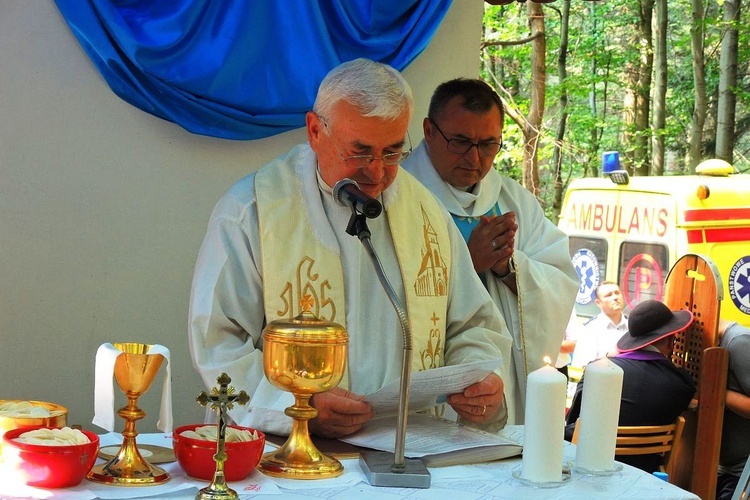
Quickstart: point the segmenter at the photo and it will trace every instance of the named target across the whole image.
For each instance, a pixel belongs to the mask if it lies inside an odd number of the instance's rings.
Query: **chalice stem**
[[[320,452],[309,437],[308,421],[318,415],[317,410],[309,405],[311,394],[295,394],[295,404],[285,409],[285,414],[293,419],[292,430],[286,442],[277,450],[264,455],[260,467],[266,474],[279,477],[306,478],[310,479],[328,477],[335,477],[343,473],[343,467],[339,461]]]
[[[309,435],[308,422],[311,419],[316,417],[318,413],[317,409],[314,408],[308,403],[312,396],[308,394],[295,394],[295,404],[285,410],[285,414],[293,418],[292,436],[298,433],[304,433],[305,435]]]
[[[306,456],[306,460],[313,462],[317,462],[323,459],[324,456],[313,444],[309,434],[309,420],[316,417],[318,413],[316,409],[309,405],[309,401],[312,395],[306,394],[295,394],[295,404],[289,407],[285,410],[285,414],[293,418],[292,429],[287,445],[287,450],[295,450],[290,453],[294,455],[302,454]]]
[[[128,405],[118,410],[118,415],[125,419],[125,427],[122,433],[125,439],[125,442],[132,441],[134,442],[138,433],[136,429],[136,421],[144,418],[145,412],[136,405],[140,394],[138,393],[127,392]]]

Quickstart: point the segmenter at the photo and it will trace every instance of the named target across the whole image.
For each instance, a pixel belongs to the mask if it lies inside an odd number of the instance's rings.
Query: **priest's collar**
[[[487,213],[497,204],[502,184],[502,179],[499,173],[491,168],[485,177],[468,192],[452,186],[443,180],[433,166],[424,141],[422,141],[415,149],[413,154],[405,161],[406,169],[411,173],[438,197],[450,213],[462,217],[478,217]]]
[[[326,193],[332,196],[332,187],[327,185],[327,184],[323,179],[321,174],[320,171],[319,165],[316,164],[316,175],[318,183],[318,185],[320,189],[323,193]]]

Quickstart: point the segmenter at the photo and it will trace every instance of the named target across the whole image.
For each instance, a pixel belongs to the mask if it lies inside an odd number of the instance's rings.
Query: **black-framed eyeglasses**
[[[472,147],[476,147],[480,157],[493,157],[497,155],[502,145],[502,141],[498,142],[492,141],[482,141],[475,143],[467,139],[454,138],[450,139],[444,134],[435,121],[431,118],[429,118],[430,121],[446,141],[448,151],[455,154],[463,155],[469,152]]]
[[[377,160],[381,161],[386,165],[390,166],[399,164],[403,160],[407,158],[412,152],[412,146],[410,137],[407,130],[407,137],[409,144],[409,149],[406,151],[387,153],[381,156],[376,156],[367,154],[345,155],[340,151],[335,141],[333,143],[338,155],[350,166],[354,168],[362,168],[367,167]],[[327,122],[322,116],[318,115],[326,129],[328,136],[334,138],[328,126]]]

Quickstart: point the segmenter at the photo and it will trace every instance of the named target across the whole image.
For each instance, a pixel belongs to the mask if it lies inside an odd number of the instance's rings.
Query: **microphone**
[[[350,207],[354,212],[365,215],[365,217],[372,219],[377,218],[383,209],[381,203],[360,190],[358,184],[350,178],[344,178],[335,184],[332,191],[334,200],[341,206]]]

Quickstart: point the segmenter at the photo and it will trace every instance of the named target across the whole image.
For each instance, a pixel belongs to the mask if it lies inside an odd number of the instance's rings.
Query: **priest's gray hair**
[[[406,112],[411,116],[414,106],[411,87],[397,70],[387,65],[363,58],[359,58],[342,64],[330,71],[320,84],[313,111],[330,124],[335,120],[333,109],[338,102],[343,100],[355,107],[364,117],[376,117],[394,121]]]

